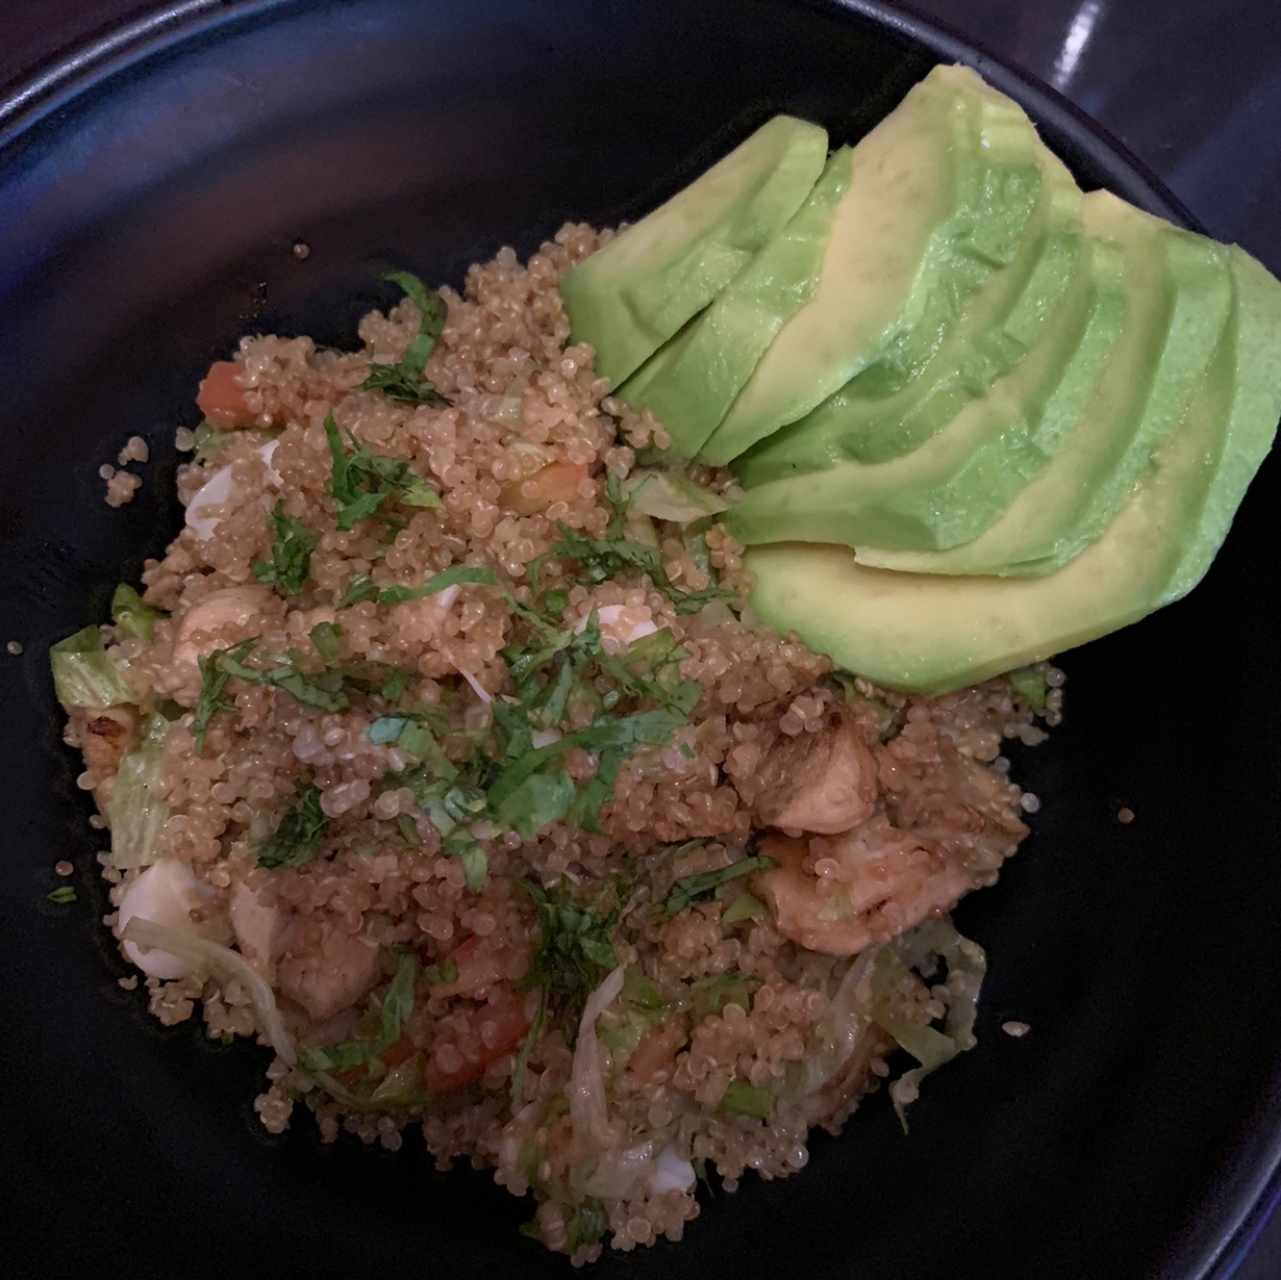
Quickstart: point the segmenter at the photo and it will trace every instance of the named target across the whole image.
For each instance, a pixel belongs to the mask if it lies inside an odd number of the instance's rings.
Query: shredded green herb
[[[202,684],[193,720],[193,734],[198,753],[203,754],[206,734],[210,723],[215,715],[232,707],[233,701],[227,693],[227,686],[235,670],[258,642],[256,636],[229,648],[218,650],[199,658],[198,663]]]
[[[418,587],[398,586],[385,587],[377,590],[376,598],[379,604],[396,604],[434,595],[452,586],[470,584],[494,586],[498,582],[493,569],[478,566],[457,565],[438,573]]]
[[[350,453],[344,444],[333,414],[328,414],[324,426],[331,456],[330,492],[338,504],[337,525],[340,530],[349,531],[362,521],[380,513],[385,503],[394,500],[410,506],[433,508],[441,506],[440,495],[415,473],[407,461],[374,454],[349,435]]]
[[[252,567],[255,578],[262,583],[276,587],[283,596],[291,596],[300,593],[309,575],[311,555],[318,541],[318,537],[299,521],[285,514],[283,500],[277,500],[269,518],[269,524],[273,531],[273,540],[270,560],[255,562]]]
[[[571,1255],[581,1247],[596,1243],[603,1237],[608,1225],[608,1219],[603,1207],[598,1200],[589,1199],[575,1208],[568,1221],[566,1248]]]
[[[395,271],[384,274],[382,279],[397,284],[414,304],[420,315],[420,331],[411,342],[401,360],[395,364],[372,364],[362,389],[377,390],[400,402],[444,405],[449,403],[422,375],[431,352],[444,327],[447,311],[444,301],[439,294],[429,291],[418,277],[409,272]]]
[[[774,859],[764,855],[756,855],[739,861],[719,870],[697,874],[678,880],[671,890],[664,905],[665,915],[673,917],[699,899],[710,895],[722,885],[735,879],[769,869],[776,865]]]
[[[299,794],[294,804],[285,815],[275,831],[259,849],[257,860],[260,866],[271,869],[287,866],[298,866],[310,861],[316,854],[326,835],[329,820],[321,808],[319,788],[310,783]]]
[[[309,636],[317,652],[326,663],[336,663],[339,657],[342,634],[341,628],[333,622],[320,622],[311,629]]]
[[[47,901],[56,905],[67,905],[76,901],[77,897],[75,888],[67,885],[56,888],[46,895]]]

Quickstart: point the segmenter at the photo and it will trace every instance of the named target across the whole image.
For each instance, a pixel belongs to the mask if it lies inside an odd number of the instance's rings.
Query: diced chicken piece
[[[802,733],[773,749],[762,768],[768,780],[757,801],[757,813],[762,823],[790,831],[803,831],[819,834],[835,834],[846,831],[872,816],[877,798],[877,770],[875,760],[857,725],[843,717],[838,723],[816,733]]]
[[[543,511],[555,503],[572,503],[578,495],[579,487],[589,474],[586,466],[564,461],[557,461],[546,465],[523,480],[509,482],[502,487],[499,500],[501,505],[521,515],[533,515]]]
[[[243,882],[238,882],[230,897],[229,914],[238,949],[248,964],[270,983],[275,981],[276,963],[285,939],[287,928],[287,917],[278,906]]]
[[[226,933],[221,913],[207,916],[206,912],[216,895],[215,891],[195,877],[187,865],[175,859],[159,859],[130,883],[119,906],[115,933],[120,936],[131,919],[138,917],[169,928],[193,932],[218,940]],[[191,972],[190,962],[156,948],[143,949],[131,941],[125,941],[122,948],[128,959],[150,976],[166,980],[184,977]]]
[[[328,921],[322,925],[318,941],[308,943],[305,948],[295,951],[292,940],[304,935],[297,920],[290,928],[278,966],[279,984],[281,991],[301,1006],[314,1021],[323,1022],[356,1003],[375,985],[380,973],[377,948]]]
[[[207,595],[185,613],[179,625],[174,648],[174,661],[196,667],[200,658],[219,648],[228,647],[259,632],[263,616],[273,603],[274,597],[269,588],[256,584],[219,589]]]
[[[815,852],[814,862],[830,859],[835,865],[827,893],[818,876],[804,865],[811,852],[810,842],[774,835],[762,842],[760,851],[780,864],[753,877],[753,889],[769,907],[778,932],[807,949],[828,954],[851,955],[898,935],[932,915],[946,911],[975,884],[959,861],[944,854],[915,835],[895,829],[881,817],[834,840],[823,840]]]

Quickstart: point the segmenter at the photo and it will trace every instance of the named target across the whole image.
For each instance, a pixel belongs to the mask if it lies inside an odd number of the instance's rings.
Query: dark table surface
[[[1101,122],[1157,173],[1213,236],[1243,245],[1281,275],[1281,226],[1276,197],[1281,188],[1281,40],[1272,0],[929,0],[912,0],[912,8],[933,15],[1003,58],[1037,74]],[[27,75],[73,43],[158,6],[118,0],[6,0],[0,49],[0,86]],[[1281,1274],[1281,1216],[1274,1216],[1237,1274],[1240,1280],[1273,1280]]]

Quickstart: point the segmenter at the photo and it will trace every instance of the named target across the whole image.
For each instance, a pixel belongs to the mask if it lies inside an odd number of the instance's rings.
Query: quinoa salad
[[[569,224],[522,265],[510,248],[469,271],[461,294],[394,272],[403,300],[361,320],[356,351],[324,350],[305,337],[250,336],[200,384],[201,426],[178,430],[185,526],[137,584],[117,588],[111,624],[88,627],[53,647],[54,680],[110,849],[99,856],[114,910],[106,919],[154,1016],[169,1025],[200,1017],[212,1038],[242,1038],[270,1052],[256,1114],[273,1134],[309,1119],[326,1143],[349,1135],[394,1151],[417,1126],[440,1167],[467,1161],[531,1204],[526,1234],[576,1263],[682,1235],[709,1176],[731,1192],[749,1170],[767,1179],[801,1172],[812,1127],[838,1132],[866,1096],[906,1117],[928,1074],[971,1046],[985,954],[955,930],[947,913],[970,889],[993,884],[1040,802],[1011,779],[1003,741],[1036,745],[1061,716],[1063,674],[1044,662],[942,697],[886,692],[752,617],[741,550],[719,520],[738,495],[730,470],[676,462],[663,423],[612,398],[589,345],[573,344],[558,282],[611,236]],[[104,468],[113,505],[131,496],[135,477]],[[120,464],[147,459],[131,442]]]

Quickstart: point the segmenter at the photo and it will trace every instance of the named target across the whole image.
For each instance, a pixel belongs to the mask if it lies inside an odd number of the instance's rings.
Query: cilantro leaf
[[[414,304],[420,315],[420,330],[407,348],[401,360],[395,364],[372,364],[361,389],[378,390],[400,402],[445,405],[449,403],[422,374],[431,352],[444,327],[447,311],[444,301],[437,293],[429,292],[418,277],[409,272],[397,271],[384,274],[383,279],[398,285]]]
[[[63,885],[49,892],[46,896],[46,900],[56,905],[67,905],[76,901],[77,897],[76,890],[73,886]]]
[[[271,869],[305,864],[315,856],[326,835],[329,820],[321,808],[319,788],[310,783],[299,793],[295,803],[285,815],[275,831],[259,849],[257,861],[260,866]]]
[[[206,734],[210,723],[215,715],[232,707],[233,701],[225,691],[233,672],[231,664],[238,664],[252,649],[257,642],[256,637],[241,642],[231,648],[218,650],[197,660],[202,680],[201,688],[193,721],[193,734],[198,753],[203,754]]]
[[[422,585],[416,587],[398,586],[385,587],[377,591],[377,599],[379,604],[395,604],[432,596],[451,586],[469,584],[494,586],[498,582],[495,572],[491,568],[463,565],[456,565],[435,575]]]
[[[765,855],[758,855],[742,859],[724,868],[687,877],[677,881],[670,891],[663,908],[666,915],[672,917],[688,907],[696,900],[710,895],[720,886],[735,879],[769,869],[776,865],[775,860]]]
[[[419,507],[440,507],[440,495],[414,472],[407,461],[373,454],[350,436],[351,452],[344,444],[339,429],[331,413],[326,416],[324,426],[331,456],[330,493],[338,503],[337,526],[341,531],[349,531],[362,521],[379,513],[384,504],[393,499]]]
[[[539,942],[528,972],[521,985],[526,989],[541,988],[563,1009],[578,1010],[588,995],[619,962],[612,940],[619,916],[617,909],[604,915],[577,903],[564,881],[548,890],[528,880],[521,880],[522,886],[533,900],[538,910],[540,931]]]
[[[357,575],[352,578],[338,603],[337,607],[341,609],[363,601],[376,600],[379,589],[368,575]]]
[[[320,622],[311,629],[309,636],[318,654],[328,663],[336,663],[340,652],[341,628],[333,622]]]
[[[283,501],[278,499],[269,518],[274,534],[270,560],[253,563],[253,574],[259,582],[276,587],[282,595],[289,596],[300,593],[309,575],[311,554],[318,542],[318,537],[304,525],[285,513]]]

